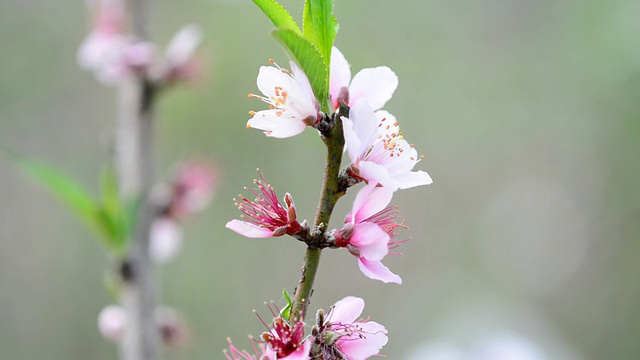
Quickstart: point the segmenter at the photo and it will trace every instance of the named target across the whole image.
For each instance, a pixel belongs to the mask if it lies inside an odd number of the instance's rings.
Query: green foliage
[[[289,13],[279,4],[274,0],[252,0],[260,8],[277,28],[272,34],[285,48],[308,77],[315,95],[322,107],[326,112],[329,90],[329,79],[331,50],[339,27],[338,23],[333,14],[333,0],[305,0],[303,14],[303,28],[302,32]]]
[[[117,253],[123,252],[134,222],[137,206],[137,201],[123,203],[119,198],[117,183],[113,171],[107,170],[103,173],[102,186],[102,200],[98,201],[84,188],[68,175],[55,168],[36,161],[13,155],[14,164],[23,171],[23,173],[41,185],[68,207],[74,214],[92,230],[97,233],[106,248]]]
[[[283,289],[283,296],[286,302],[286,305],[280,310],[280,314],[282,318],[288,321],[289,321],[291,313],[292,303],[293,303],[292,299],[290,295],[286,290],[287,289]]]
[[[294,19],[292,17],[287,10],[274,0],[252,0],[264,13],[274,25],[278,28],[290,29],[300,34],[300,30]]]
[[[337,21],[333,13],[333,1],[321,0],[306,0],[303,13],[303,28],[305,38],[310,39],[322,55],[327,65],[330,64],[331,51],[339,26]],[[330,72],[327,68],[327,74]]]
[[[273,31],[273,36],[281,42],[308,77],[316,97],[321,104],[326,104],[328,97],[328,74],[327,65],[316,47],[299,34],[294,31],[286,29],[278,29]]]

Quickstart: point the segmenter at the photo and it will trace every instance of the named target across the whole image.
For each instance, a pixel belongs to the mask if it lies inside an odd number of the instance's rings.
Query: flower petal
[[[360,322],[356,325],[362,330],[355,334],[355,333],[351,336],[344,336],[338,341],[337,345],[349,360],[364,360],[379,353],[381,348],[388,342],[387,332],[386,328],[382,325],[372,321],[368,321],[366,322]]]
[[[364,275],[372,279],[382,281],[386,283],[394,283],[401,284],[402,282],[401,278],[398,275],[394,274],[385,266],[379,261],[370,261],[364,258],[360,257],[358,259],[358,264],[361,271]]]
[[[348,88],[351,77],[351,73],[349,63],[341,52],[335,47],[332,48],[330,67],[330,92],[331,98],[334,108],[339,107],[338,99],[341,89]]]
[[[199,45],[202,39],[202,32],[199,26],[195,24],[191,24],[181,28],[174,36],[170,42],[165,53],[166,60],[173,66],[178,67],[187,63],[191,58],[194,52]]]
[[[380,184],[385,187],[393,191],[397,190],[398,186],[396,182],[390,175],[388,169],[384,166],[373,162],[367,161],[361,161],[358,166],[359,170],[359,176],[365,179],[370,184]]]
[[[352,223],[359,223],[384,209],[388,205],[392,198],[394,192],[390,189],[385,187],[378,187],[374,184],[370,184],[361,189],[357,195],[353,205],[352,211],[351,213],[353,217]]]
[[[395,73],[389,68],[385,66],[363,69],[355,75],[349,87],[349,94],[350,104],[354,104],[361,99],[365,99],[374,110],[381,109],[392,96],[398,85],[398,79]]]
[[[308,338],[302,345],[299,349],[288,356],[281,359],[286,360],[308,360],[309,358],[309,354],[312,344],[312,338]]]
[[[266,228],[263,228],[251,223],[235,219],[228,222],[225,227],[228,228],[241,235],[250,238],[266,238],[273,237],[273,231]]]
[[[374,223],[366,222],[364,223],[356,224],[353,229],[353,233],[349,239],[349,243],[359,249],[359,257],[371,260],[380,260],[388,254],[388,246],[390,239],[390,235]]]
[[[343,130],[345,141],[346,149],[348,153],[351,163],[355,163],[359,157],[361,145],[362,144],[356,132],[354,127],[354,123],[349,119],[343,116],[341,118],[343,122]]]
[[[401,178],[396,179],[400,189],[405,189],[417,186],[424,185],[428,185],[433,183],[433,181],[429,174],[423,171],[418,171],[416,172],[408,172]]]
[[[364,101],[353,104],[349,113],[349,119],[353,122],[355,131],[361,142],[359,153],[360,152],[359,156],[364,156],[363,152],[368,151],[378,137],[378,121],[373,110],[367,102]]]
[[[365,303],[363,299],[358,297],[348,296],[335,303],[329,315],[327,315],[327,321],[331,323],[336,323],[348,324],[352,323],[358,319],[364,309]]]
[[[284,138],[293,136],[299,134],[305,130],[307,126],[301,119],[292,118],[289,114],[280,112],[277,110],[265,110],[256,112],[254,116],[247,122],[247,127],[249,127],[263,130],[267,136],[279,138]]]

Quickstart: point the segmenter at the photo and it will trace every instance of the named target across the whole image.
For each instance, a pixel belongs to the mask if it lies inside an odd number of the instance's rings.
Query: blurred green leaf
[[[307,76],[316,97],[322,106],[325,107],[328,99],[328,76],[327,65],[317,48],[300,34],[292,30],[286,29],[276,29],[272,34],[276,39],[280,41],[289,52],[293,58]]]
[[[301,32],[298,26],[295,21],[292,17],[287,10],[274,0],[252,0],[263,12],[269,19],[277,28],[290,29],[300,34]]]
[[[291,310],[293,301],[292,301],[291,297],[288,292],[284,288],[283,291],[283,296],[286,302],[286,305],[281,309],[280,314],[282,318],[288,321],[290,317]]]
[[[97,233],[104,244],[109,250],[118,251],[122,250],[124,241],[122,227],[123,222],[117,195],[117,186],[109,180],[103,180],[103,190],[106,194],[102,204],[95,200],[89,192],[68,175],[55,168],[36,161],[12,155],[15,164],[22,170],[25,175],[39,183],[68,207],[91,229]]]

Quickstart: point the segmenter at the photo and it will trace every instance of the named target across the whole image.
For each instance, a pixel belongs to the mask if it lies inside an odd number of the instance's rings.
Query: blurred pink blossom
[[[150,230],[150,241],[149,246],[150,256],[153,261],[159,264],[163,264],[166,263],[175,257],[181,250],[183,246],[183,234],[182,227],[173,219],[165,216],[161,216],[153,221]]]
[[[204,210],[209,204],[217,187],[217,172],[212,166],[204,162],[188,162],[179,168],[173,181],[171,192],[171,198],[168,212],[169,216],[180,221],[189,215]]]
[[[126,314],[123,307],[116,305],[108,305],[99,312],[98,319],[98,328],[103,337],[108,340],[117,343],[122,339],[124,333],[124,329],[126,325]]]

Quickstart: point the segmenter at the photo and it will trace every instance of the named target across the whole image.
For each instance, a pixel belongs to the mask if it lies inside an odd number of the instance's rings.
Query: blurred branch
[[[154,267],[149,255],[149,230],[156,213],[149,197],[153,176],[153,105],[155,89],[143,76],[133,76],[123,81],[119,89],[119,116],[116,133],[116,168],[118,172],[120,188],[120,196],[124,199],[140,199],[135,231],[131,240],[128,255],[121,266],[121,274],[124,282],[121,295],[121,302],[127,314],[127,321],[124,335],[120,350],[121,360],[155,360],[159,357],[160,337],[154,314],[157,303],[156,282]],[[129,8],[131,16],[131,25],[135,35],[141,39],[146,39],[146,18],[148,14],[148,0],[129,0]]]

